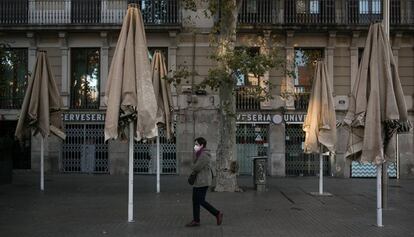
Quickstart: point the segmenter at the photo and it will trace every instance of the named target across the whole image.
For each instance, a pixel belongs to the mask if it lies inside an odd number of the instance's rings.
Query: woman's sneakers
[[[217,225],[221,225],[223,220],[223,213],[219,212],[216,216]],[[194,221],[195,220],[191,221],[192,222],[186,224],[185,227],[196,227],[200,226],[200,222]]]
[[[184,226],[186,227],[196,227],[200,226],[200,223],[193,220],[194,221],[192,221],[189,223]]]
[[[220,212],[216,215],[217,225],[221,225],[222,223],[223,217],[223,213]]]

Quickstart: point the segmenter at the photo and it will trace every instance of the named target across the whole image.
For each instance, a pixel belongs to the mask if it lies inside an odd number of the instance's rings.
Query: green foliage
[[[12,69],[13,65],[13,64],[9,63],[12,62],[12,58],[16,56],[10,50],[10,49],[9,45],[5,43],[0,42],[0,76],[4,74],[5,71]],[[1,78],[0,79],[0,87],[7,86],[7,82]]]
[[[0,42],[0,71],[2,72],[7,66],[8,68],[7,58],[9,54],[7,49],[10,47],[7,44],[3,43]]]
[[[281,58],[275,43],[274,38],[266,39],[262,36],[257,36],[257,41],[245,44],[241,47],[234,48],[235,44],[232,38],[237,29],[226,30],[231,26],[231,23],[237,22],[237,14],[235,14],[235,9],[241,7],[241,1],[225,0],[218,1],[204,0],[199,1],[208,3],[208,9],[204,11],[205,17],[211,17],[215,16],[215,23],[210,32],[210,47],[213,49],[210,57],[216,66],[209,69],[208,75],[201,83],[197,84],[195,90],[209,88],[216,91],[224,87],[228,88],[232,86],[234,95],[239,89],[237,85],[238,76],[243,75],[252,75],[257,78],[261,77],[267,72],[275,68],[285,71],[285,60]],[[249,89],[243,91],[245,96],[253,97],[260,100],[267,100],[273,98],[270,94],[273,85],[269,81],[264,81],[259,84],[249,86]],[[192,72],[185,68],[180,68],[171,75],[165,79],[176,86],[183,82],[188,82],[189,78],[197,73]],[[184,0],[184,5],[186,10],[196,11],[198,2],[194,0]],[[261,54],[256,52],[252,53],[252,47],[265,49],[268,52]],[[226,29],[225,36],[223,29]]]
[[[10,46],[10,45],[6,43],[0,42],[0,73],[2,73],[7,70],[12,70],[14,66],[19,64],[22,63],[21,59],[19,58]]]
[[[184,9],[187,10],[195,11],[197,10],[197,6],[195,0],[181,0],[181,3]]]
[[[168,76],[168,75],[163,78],[165,80],[169,83],[174,85],[175,87],[179,85],[183,82],[187,84],[191,83],[189,81],[189,77],[194,76],[198,74],[196,72],[192,72],[185,66],[179,65],[177,69],[173,72],[171,72],[172,74],[172,76]]]

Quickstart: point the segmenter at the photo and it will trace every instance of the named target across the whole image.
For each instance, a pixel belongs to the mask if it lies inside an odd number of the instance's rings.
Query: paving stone
[[[343,179],[326,177],[324,181],[325,190],[333,196],[314,196],[309,193],[318,191],[318,177],[268,178],[267,192],[257,193],[252,186],[252,178],[248,176],[238,176],[240,186],[246,191],[240,193],[223,193],[209,192],[206,199],[216,207],[224,212],[223,226],[216,226],[214,217],[202,209],[201,214],[201,226],[197,228],[187,228],[183,226],[192,218],[191,187],[186,184],[186,176],[161,176],[161,194],[155,192],[155,176],[145,175],[136,175],[134,181],[134,223],[127,223],[127,206],[128,184],[126,176],[67,174],[46,175],[45,192],[38,191],[38,174],[28,173],[14,174],[12,184],[0,185],[0,237],[25,237],[50,236],[54,237],[137,236],[201,236],[271,236],[294,237],[299,236],[314,237],[371,237],[414,236],[414,180],[390,180],[389,195],[389,207],[383,211],[383,228],[376,227],[376,179]]]

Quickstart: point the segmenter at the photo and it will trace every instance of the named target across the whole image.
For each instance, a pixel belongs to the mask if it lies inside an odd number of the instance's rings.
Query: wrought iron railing
[[[317,24],[329,25],[336,24],[366,25],[382,19],[383,0],[243,0],[242,5],[239,11],[238,22],[244,25],[248,24],[252,25],[259,24],[312,25]],[[414,24],[414,0],[390,0],[390,17],[391,25],[400,25]]]
[[[346,10],[347,14],[345,18],[346,23],[351,24],[368,24],[382,19],[382,0],[372,0],[368,1],[360,0],[346,0],[345,5]]]
[[[0,0],[0,24],[122,24],[123,18],[127,9],[128,3],[138,3],[141,9],[145,25],[178,24],[181,22],[180,17],[180,9],[179,0]]]
[[[290,24],[317,24],[321,23],[330,24],[336,23],[335,4],[335,0],[321,0],[323,1],[315,0],[285,0],[285,13],[284,17],[285,23]]]
[[[19,90],[15,88],[14,89],[7,85],[1,86],[0,84],[0,109],[20,109],[23,103],[24,95],[24,90],[25,92],[26,85],[21,85]]]
[[[238,23],[243,24],[270,24],[275,22],[276,12],[279,7],[276,5],[278,2],[274,0],[242,0],[242,4],[238,16]]]
[[[0,1],[0,23],[3,24],[24,24],[28,23],[28,1],[26,0],[4,0]]]
[[[390,24],[393,25],[409,25],[414,24],[414,0],[390,0]]]
[[[374,22],[378,21],[383,19],[383,0],[345,0],[345,13],[343,13],[343,23],[347,24],[360,25],[368,24]],[[390,25],[399,25],[414,24],[414,0],[390,0]]]
[[[0,0],[0,24],[117,24],[121,24],[127,8],[128,3],[138,3],[141,8],[145,25],[175,25],[181,23],[180,6],[180,0]],[[372,22],[382,19],[383,0],[242,0],[242,4],[239,10],[238,21],[240,25],[284,25],[313,25],[317,24],[328,25],[336,24],[341,25],[366,25]],[[391,25],[407,25],[414,24],[414,0],[390,0],[390,15]]]
[[[255,93],[251,91],[257,89],[253,87],[244,86],[242,87],[237,88],[236,93],[236,109],[239,111],[260,110],[260,100],[253,94]]]
[[[295,91],[294,102],[295,110],[307,110],[309,102],[310,96],[310,86],[295,86]]]

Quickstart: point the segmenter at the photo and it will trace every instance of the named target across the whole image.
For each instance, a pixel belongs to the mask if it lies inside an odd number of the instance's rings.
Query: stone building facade
[[[281,56],[299,76],[292,78],[277,69],[270,71],[260,78],[244,75],[240,76],[238,83],[240,92],[244,89],[267,80],[276,86],[270,90],[274,98],[270,101],[260,102],[237,93],[237,154],[240,175],[251,174],[251,156],[268,156],[268,171],[271,176],[304,175],[314,175],[319,171],[317,156],[302,154],[304,135],[300,125],[304,119],[312,78],[312,61],[315,57],[324,59],[327,64],[334,90],[335,107],[338,121],[342,120],[348,108],[348,98],[355,80],[359,62],[365,43],[369,23],[382,19],[382,0],[243,0],[238,19],[237,46],[248,46],[260,53],[266,52],[257,42],[276,40]],[[117,141],[103,142],[103,125],[105,109],[104,94],[106,80],[124,15],[129,1],[125,0],[50,0],[17,0],[0,2],[0,43],[5,43],[19,58],[20,62],[5,61],[16,66],[0,73],[0,112],[1,136],[10,138],[14,131],[28,75],[33,68],[38,50],[46,50],[64,105],[64,121],[68,138],[65,142],[50,136],[47,141],[45,169],[50,172],[72,172],[125,174],[127,170],[127,144]],[[211,52],[209,34],[215,18],[203,18],[204,3],[199,3],[197,13],[187,11],[180,7],[179,0],[140,0],[150,56],[155,49],[160,49],[165,54],[169,72],[184,67],[197,73],[173,89],[176,135],[172,141],[161,138],[162,155],[161,170],[162,174],[188,174],[194,137],[202,136],[206,138],[214,156],[218,139],[218,113],[219,97],[215,91],[193,91],[192,85],[200,83],[214,64],[209,58]],[[390,38],[394,57],[397,62],[410,119],[414,123],[414,0],[393,0],[391,4],[391,21]],[[348,132],[341,126],[338,130],[338,150],[335,156],[325,157],[324,174],[342,177],[371,177],[373,167],[352,162],[344,158]],[[414,177],[414,153],[413,132],[406,134],[399,134],[398,161],[390,166],[390,176]],[[40,143],[38,137],[29,134],[23,147],[13,146],[15,169],[39,169]],[[134,149],[134,172],[139,173],[155,173],[155,146],[152,141],[136,143]]]

